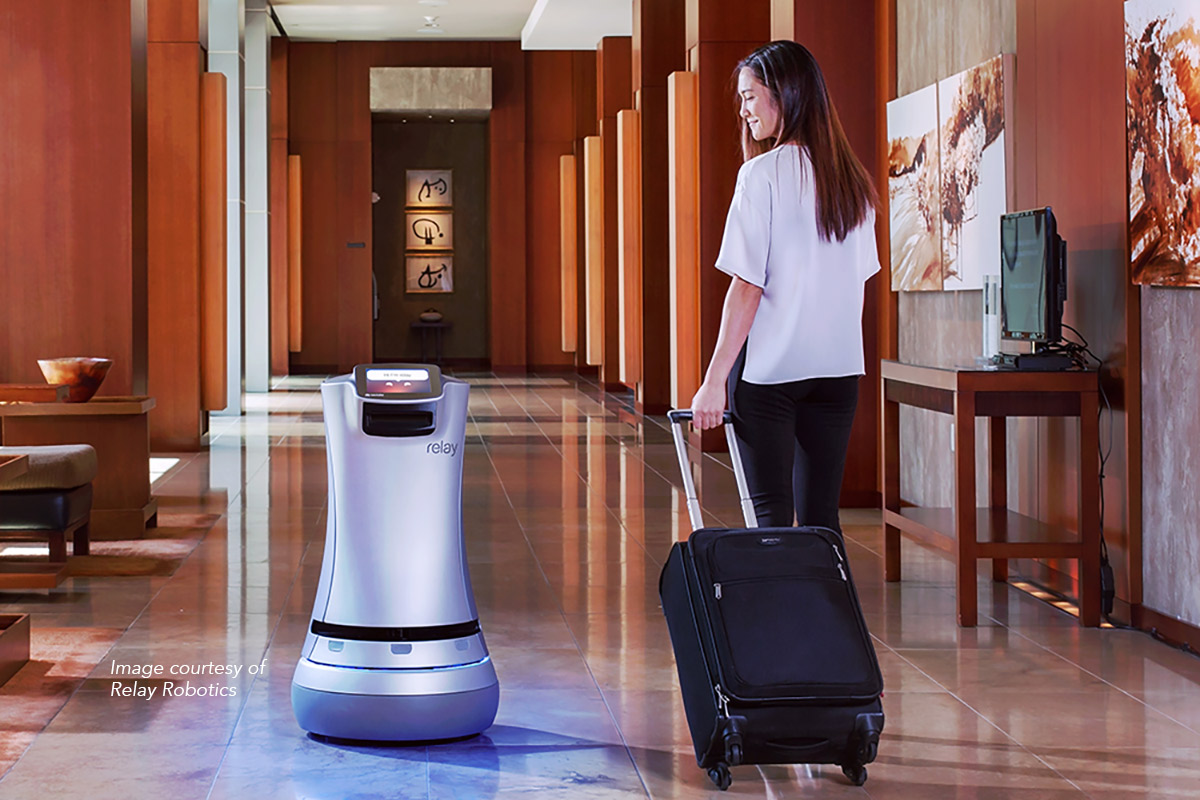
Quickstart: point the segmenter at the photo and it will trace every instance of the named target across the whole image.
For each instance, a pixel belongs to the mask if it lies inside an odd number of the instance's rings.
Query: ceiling
[[[272,0],[271,5],[288,36],[298,41],[378,40],[521,40],[524,49],[594,49],[602,36],[630,35],[632,30],[632,0],[375,0]],[[433,35],[417,31],[426,27],[426,16],[436,17],[436,25],[445,33]]]

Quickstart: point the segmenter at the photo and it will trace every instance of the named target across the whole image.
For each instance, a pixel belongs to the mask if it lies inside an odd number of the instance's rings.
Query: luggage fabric
[[[726,429],[748,528],[734,529],[699,528],[685,542],[675,543],[660,577],[660,595],[674,649],[685,708],[697,759],[720,789],[731,784],[728,767],[740,764],[797,763],[838,763],[852,782],[861,785],[866,779],[865,765],[873,761],[884,722],[881,701],[882,679],[838,532],[822,528],[757,528],[728,414]],[[700,525],[700,511],[681,433],[689,412],[670,412],[694,529]]]

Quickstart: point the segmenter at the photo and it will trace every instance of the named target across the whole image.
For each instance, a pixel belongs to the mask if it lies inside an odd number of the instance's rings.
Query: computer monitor
[[[1002,333],[1003,339],[1041,343],[1052,343],[1061,340],[1063,311],[1066,297],[1066,243],[1057,233],[1056,221],[1052,209],[1048,207],[1003,215],[1000,222],[1001,264],[1001,301]]]

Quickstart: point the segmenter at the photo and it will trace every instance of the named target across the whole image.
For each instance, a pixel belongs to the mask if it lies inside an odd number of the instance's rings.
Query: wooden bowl
[[[48,384],[64,384],[68,386],[68,395],[65,402],[84,402],[90,399],[99,388],[112,364],[111,359],[87,357],[68,357],[52,359],[39,359],[38,364]]]

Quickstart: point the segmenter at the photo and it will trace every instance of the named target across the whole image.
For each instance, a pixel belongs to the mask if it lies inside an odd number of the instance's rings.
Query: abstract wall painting
[[[406,211],[406,248],[411,251],[440,250],[448,250],[453,248],[453,213],[448,211],[411,211]]]
[[[406,206],[411,207],[448,207],[453,205],[453,195],[452,170],[406,170]]]
[[[1138,284],[1166,286],[1200,286],[1200,3],[1195,0],[1131,0],[1125,4],[1125,34],[1127,94],[1127,138],[1129,173],[1129,240],[1133,282]]]
[[[453,255],[435,257],[415,256],[406,256],[406,292],[411,293],[448,293],[453,291]]]
[[[941,81],[938,86],[941,193],[943,290],[968,290],[983,289],[983,275],[1000,273],[1000,218],[1008,209],[1007,160],[1005,150],[1005,56],[998,57]]]
[[[939,166],[937,85],[932,85],[887,103],[887,117],[889,142],[888,185],[890,225],[892,290],[897,291],[918,291],[941,290],[943,285],[942,273],[940,175]]]

